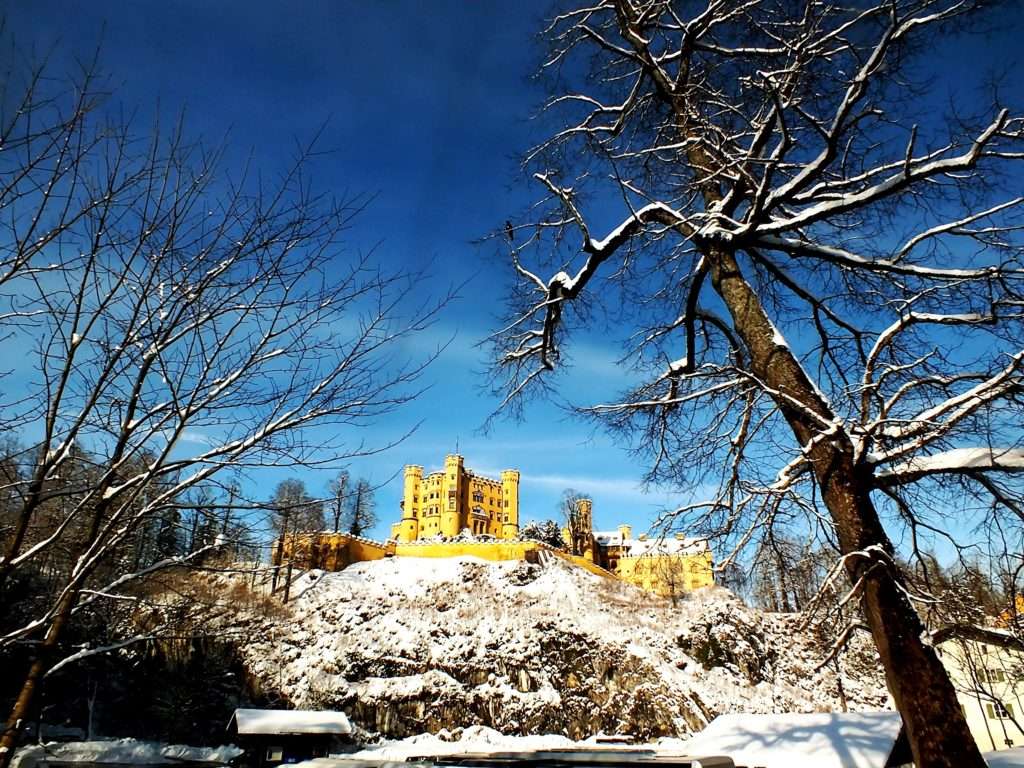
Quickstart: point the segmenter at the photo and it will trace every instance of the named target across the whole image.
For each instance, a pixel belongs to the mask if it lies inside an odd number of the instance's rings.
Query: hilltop
[[[700,589],[676,606],[637,589],[555,560],[538,565],[521,562],[485,562],[469,558],[434,559],[392,558],[356,564],[339,573],[305,572],[293,582],[291,602],[272,616],[235,616],[253,627],[238,650],[256,687],[297,707],[344,709],[366,733],[394,738],[484,725],[507,734],[558,733],[577,739],[597,733],[629,733],[641,738],[686,735],[720,713],[840,710],[841,694],[834,668],[815,669],[828,650],[811,631],[799,630],[796,616],[760,613],[721,588]],[[841,658],[842,689],[850,709],[879,709],[888,703],[883,678],[873,648],[857,639]]]

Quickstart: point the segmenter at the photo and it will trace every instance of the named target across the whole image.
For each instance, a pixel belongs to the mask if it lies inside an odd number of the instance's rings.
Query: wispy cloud
[[[535,488],[558,492],[570,488],[595,499],[613,499],[618,502],[627,501],[660,506],[669,495],[669,490],[661,488],[645,488],[642,482],[634,477],[613,477],[577,474],[543,473],[522,472],[520,485]],[[488,468],[475,469],[479,474],[491,477],[499,477],[500,469]]]
[[[176,436],[176,443],[191,443],[209,446],[215,445],[218,442],[212,437],[196,430],[186,429]],[[174,433],[170,430],[163,430],[161,433],[165,440],[169,441],[175,438]]]

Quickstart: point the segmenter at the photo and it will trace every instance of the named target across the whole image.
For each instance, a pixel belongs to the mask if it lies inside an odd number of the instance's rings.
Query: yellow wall
[[[664,597],[668,597],[714,584],[711,553],[706,551],[695,554],[647,554],[639,556],[627,556],[619,558],[616,571],[618,577],[627,582],[656,593]]]
[[[528,553],[550,548],[538,542],[528,541],[518,541],[474,542],[466,541],[464,542],[438,542],[398,543],[395,547],[395,556],[404,557],[443,558],[465,556],[472,556],[491,561],[514,560],[528,560]]]
[[[275,544],[275,558],[284,561],[290,560],[301,568],[314,568],[333,571],[337,571],[357,562],[380,559],[394,554],[394,543],[382,544],[345,533],[318,532],[294,534],[278,540]]]

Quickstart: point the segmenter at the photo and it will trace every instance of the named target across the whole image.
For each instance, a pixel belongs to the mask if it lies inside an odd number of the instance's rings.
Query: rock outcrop
[[[696,593],[676,607],[627,585],[554,561],[541,566],[525,563],[397,558],[357,564],[338,574],[306,573],[293,586],[294,599],[280,617],[252,620],[252,637],[240,649],[247,668],[264,690],[273,690],[298,707],[341,708],[368,732],[394,738],[482,725],[510,734],[559,733],[578,740],[599,732],[632,734],[641,739],[689,734],[723,711],[811,711],[841,708],[835,668],[815,669],[827,651],[807,632],[799,632],[795,618],[752,611],[726,590],[714,588]],[[840,659],[843,691],[851,709],[875,709],[886,706],[884,680],[870,647],[857,644]]]

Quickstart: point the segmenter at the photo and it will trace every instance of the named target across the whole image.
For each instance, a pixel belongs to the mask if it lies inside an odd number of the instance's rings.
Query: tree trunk
[[[869,471],[857,466],[849,437],[788,346],[776,342],[776,332],[757,296],[743,276],[734,253],[718,246],[706,247],[713,285],[729,310],[735,328],[750,352],[752,372],[775,392],[774,399],[808,457],[824,501],[834,523],[850,580],[860,588],[866,619],[884,667],[888,688],[902,717],[917,768],[984,768],[985,764],[969,730],[948,675],[931,646],[924,641],[925,628],[907,596],[902,575],[892,559],[893,549],[871,500],[872,481]]]
[[[838,652],[832,657],[833,665],[836,676],[837,691],[839,695],[841,708],[843,712],[848,712],[848,703],[842,677],[842,673],[839,658]]]
[[[71,590],[64,598],[37,654],[31,665],[0,736],[0,768],[8,768],[13,758],[20,727],[30,714],[37,692],[46,673],[49,669],[64,627],[70,617],[78,595],[77,590]]]

